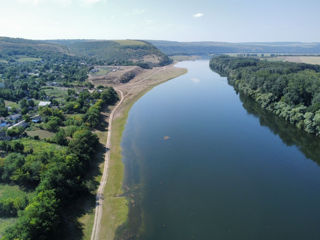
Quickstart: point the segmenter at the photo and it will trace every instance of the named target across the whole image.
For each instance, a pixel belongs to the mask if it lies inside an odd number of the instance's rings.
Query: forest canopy
[[[222,56],[216,56],[211,59],[210,64],[211,69],[222,75],[227,76],[230,84],[234,86],[236,90],[241,92],[251,97],[264,108],[285,119],[299,128],[304,130],[309,133],[320,135],[320,66],[307,64],[280,62],[271,62],[254,58]]]

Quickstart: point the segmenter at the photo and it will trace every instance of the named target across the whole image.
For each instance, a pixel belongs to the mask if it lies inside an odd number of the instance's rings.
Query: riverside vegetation
[[[307,64],[280,62],[270,62],[261,60],[254,58],[234,57],[226,56],[216,56],[211,59],[210,64],[211,69],[228,78],[229,83],[238,91],[252,98],[263,108],[283,118],[293,124],[297,127],[311,134],[320,135],[320,66]]]
[[[92,172],[99,172],[97,155],[103,155],[105,150],[101,145],[95,131],[100,136],[106,127],[105,115],[101,113],[118,101],[118,94],[112,87],[99,85],[95,86],[88,81],[88,73],[97,66],[106,65],[134,65],[146,68],[165,65],[171,62],[169,58],[147,42],[141,41],[61,41],[53,42],[6,38],[0,38],[0,183],[0,238],[5,240],[22,239],[27,240],[36,239],[79,238],[83,237],[81,222],[78,222],[80,213],[74,213],[71,209],[84,211],[82,206],[78,206],[80,199],[90,198],[89,206],[94,205],[95,194],[99,174],[93,175]],[[99,54],[95,52],[99,48]]]
[[[84,115],[76,119],[68,118],[63,111],[48,107],[40,108],[40,114],[44,122],[48,124],[52,121],[57,122],[56,133],[52,138],[40,141],[38,138],[33,139],[24,135],[17,139],[9,141],[2,141],[0,146],[3,158],[0,159],[0,168],[1,182],[13,185],[17,185],[26,192],[32,193],[28,195],[23,195],[13,198],[0,199],[0,211],[4,217],[18,217],[16,223],[8,228],[3,235],[3,239],[54,239],[59,236],[64,225],[68,223],[68,219],[64,214],[65,210],[78,198],[87,194],[95,188],[94,182],[88,176],[88,170],[94,163],[95,153],[99,145],[97,136],[92,133],[92,129],[98,127],[101,109],[103,105],[110,105],[117,101],[118,98],[116,92],[112,88],[108,88],[101,93],[97,95],[95,104],[88,108]],[[85,96],[90,98],[90,94]]]

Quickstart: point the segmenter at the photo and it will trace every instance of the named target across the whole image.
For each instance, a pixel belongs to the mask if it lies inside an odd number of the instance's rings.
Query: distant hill
[[[170,56],[175,55],[192,55],[209,56],[212,54],[237,53],[263,53],[286,54],[320,54],[320,43],[312,43],[290,42],[276,42],[244,43],[211,42],[181,42],[169,41],[147,40],[152,44],[164,53]]]
[[[106,40],[46,40],[31,40],[15,38],[0,37],[0,60],[18,59],[24,57],[41,58],[51,56],[74,56],[89,59],[93,59],[102,64],[131,65],[137,65],[146,68],[157,66],[162,66],[171,63],[171,60],[164,54],[151,44],[145,41],[131,40],[108,41]]]
[[[69,49],[70,53],[76,55],[76,56],[93,57],[99,60],[105,61],[107,64],[128,65],[141,65],[142,67],[151,66],[159,66],[166,65],[170,63],[170,59],[164,54],[151,44],[147,42],[143,41],[135,40],[117,40],[113,41],[103,40],[56,40],[50,42],[61,45],[65,46]]]
[[[207,57],[213,54],[238,53],[263,53],[286,54],[309,54],[320,54],[320,43],[281,42],[239,43],[215,42],[181,42],[152,40],[148,41],[134,40],[48,40],[31,40],[16,38],[0,37],[0,61],[17,60],[27,60],[56,57],[73,56],[86,59],[100,64],[129,65],[137,65],[144,68],[149,68],[155,66],[163,66],[172,62],[167,56],[180,55],[195,55]]]
[[[43,41],[28,40],[24,39],[16,38],[0,37],[0,57],[20,56],[37,57],[41,57],[42,55],[51,54],[69,54],[69,50],[64,46]]]

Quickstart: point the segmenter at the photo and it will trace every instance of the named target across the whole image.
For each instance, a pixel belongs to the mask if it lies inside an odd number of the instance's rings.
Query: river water
[[[154,88],[137,101],[131,109],[122,139],[123,159],[125,166],[125,187],[127,196],[130,200],[130,210],[129,227],[140,239],[167,240],[207,239],[228,240],[285,240],[320,239],[320,169],[318,164],[320,160],[320,144],[316,138],[300,131],[261,109],[249,99],[236,93],[232,86],[228,85],[227,79],[210,70],[208,61],[181,62],[176,66],[187,68],[188,73]]]

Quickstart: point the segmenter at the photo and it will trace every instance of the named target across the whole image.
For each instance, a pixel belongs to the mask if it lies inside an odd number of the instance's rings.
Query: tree
[[[19,153],[10,153],[5,159],[1,178],[5,181],[10,181],[12,176],[14,172],[21,168],[25,162],[25,160],[23,155]]]
[[[67,145],[68,142],[66,138],[66,134],[63,128],[60,128],[58,132],[57,132],[53,138],[53,142],[54,142],[60,145]]]
[[[48,122],[45,125],[46,129],[50,131],[55,132],[58,130],[59,126],[59,122],[60,122],[59,118],[55,117],[50,117]]]

